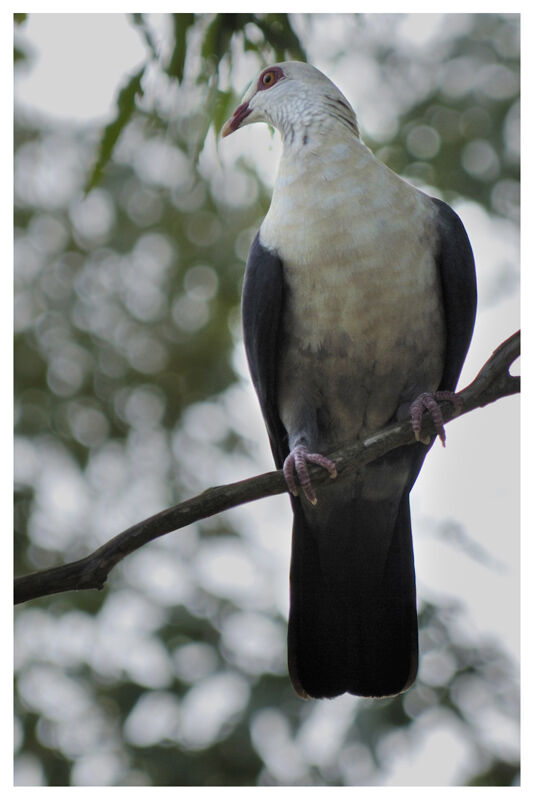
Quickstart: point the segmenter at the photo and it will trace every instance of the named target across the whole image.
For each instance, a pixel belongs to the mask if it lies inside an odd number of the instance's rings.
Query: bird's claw
[[[460,410],[462,403],[461,397],[456,393],[449,391],[438,391],[433,393],[425,392],[419,395],[410,407],[410,412],[412,427],[416,440],[426,444],[430,444],[430,436],[421,437],[422,417],[425,410],[429,412],[438,435],[444,447],[446,437],[442,412],[438,402],[442,400],[446,400],[452,402],[456,410]]]
[[[298,488],[295,474],[298,479],[298,483],[302,489],[307,499],[314,506],[317,502],[317,498],[314,490],[312,486],[307,466],[307,463],[312,463],[324,467],[330,474],[331,478],[337,477],[337,471],[335,463],[321,454],[315,453],[310,453],[304,445],[299,445],[293,448],[285,460],[283,466],[283,473],[289,490],[294,496],[298,496]]]

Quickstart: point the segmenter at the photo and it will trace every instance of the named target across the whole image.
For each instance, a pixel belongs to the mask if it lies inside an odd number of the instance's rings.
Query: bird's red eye
[[[258,90],[264,90],[269,88],[279,81],[284,76],[282,70],[277,67],[273,67],[265,70],[261,75],[258,82]]]

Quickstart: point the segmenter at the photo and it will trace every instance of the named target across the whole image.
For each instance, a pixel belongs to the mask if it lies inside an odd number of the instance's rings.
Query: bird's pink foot
[[[304,445],[297,445],[289,454],[285,460],[283,466],[283,472],[288,487],[290,491],[294,496],[298,496],[298,489],[296,477],[306,497],[314,506],[317,502],[317,498],[314,490],[311,484],[311,480],[308,472],[307,463],[312,463],[321,466],[327,470],[334,479],[337,475],[336,464],[321,454],[314,453],[310,453]]]
[[[453,403],[456,410],[460,410],[462,403],[461,397],[456,393],[449,391],[438,391],[433,393],[425,392],[419,395],[410,407],[410,411],[412,426],[416,440],[420,441],[426,444],[430,442],[430,436],[421,437],[421,433],[422,417],[425,410],[429,412],[439,437],[444,447],[446,437],[445,433],[443,416],[438,402],[441,400],[447,400]]]

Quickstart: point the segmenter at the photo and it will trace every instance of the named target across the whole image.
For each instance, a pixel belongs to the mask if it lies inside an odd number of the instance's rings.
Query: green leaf
[[[267,42],[273,47],[277,59],[281,60],[287,55],[298,60],[307,61],[307,57],[298,37],[295,33],[292,28],[287,14],[268,14],[264,15],[254,15],[254,23],[262,32]]]
[[[220,30],[222,22],[220,14],[216,14],[207,29],[202,43],[201,54],[202,59],[208,59],[215,58],[218,48],[218,42]]]
[[[238,100],[236,96],[231,90],[225,91],[217,90],[211,120],[217,135],[219,134],[225,121],[230,117],[234,109],[238,105]]]
[[[18,62],[22,61],[27,60],[27,55],[23,50],[16,46],[14,46],[14,62]]]
[[[215,115],[216,105],[220,95],[225,94],[218,89],[218,80],[216,75],[214,75],[211,82],[205,104],[205,109],[201,119],[199,134],[193,148],[192,159],[196,166],[207,135]]]
[[[259,45],[251,41],[245,35],[243,41],[244,52],[254,52],[259,55],[261,55],[261,50]]]
[[[151,32],[146,23],[142,13],[132,13],[131,17],[134,24],[139,30],[152,54],[153,58],[158,59],[159,57],[158,49],[152,37]]]
[[[171,58],[166,70],[169,75],[178,79],[179,83],[183,81],[185,61],[187,50],[187,31],[195,23],[195,15],[191,13],[187,14],[172,14],[174,31],[175,45]]]
[[[86,183],[85,191],[86,195],[96,186],[100,179],[102,173],[111,158],[116,143],[132,116],[136,105],[136,96],[143,94],[141,83],[147,65],[145,64],[136,74],[131,77],[126,85],[120,90],[117,101],[117,113],[115,117],[105,128],[101,137],[97,159]]]
[[[210,68],[209,73],[212,73],[218,69],[218,65],[223,56],[228,52],[231,38],[236,29],[236,14],[216,14],[214,18],[208,27],[202,44],[201,53],[202,58],[209,64]]]
[[[28,13],[14,13],[14,20],[15,24],[20,25],[26,22],[28,17]]]

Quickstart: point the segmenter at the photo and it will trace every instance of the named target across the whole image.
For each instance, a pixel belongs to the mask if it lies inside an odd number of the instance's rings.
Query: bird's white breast
[[[323,356],[317,388],[312,377],[305,377],[310,393],[322,391],[333,417],[345,417],[344,426],[351,425],[355,434],[381,427],[397,409],[400,395],[413,393],[412,384],[420,390],[437,388],[441,374],[444,346],[444,327],[438,274],[434,255],[435,243],[432,202],[377,161],[356,138],[353,145],[344,140],[302,156],[282,159],[270,209],[261,229],[261,244],[277,252],[283,262],[288,294],[285,322],[285,348],[280,379],[280,409],[287,419],[294,412],[296,387],[302,391],[302,369],[317,373],[317,355]],[[351,397],[358,406],[360,415],[347,407]],[[344,375],[343,386],[339,385],[338,375]]]

